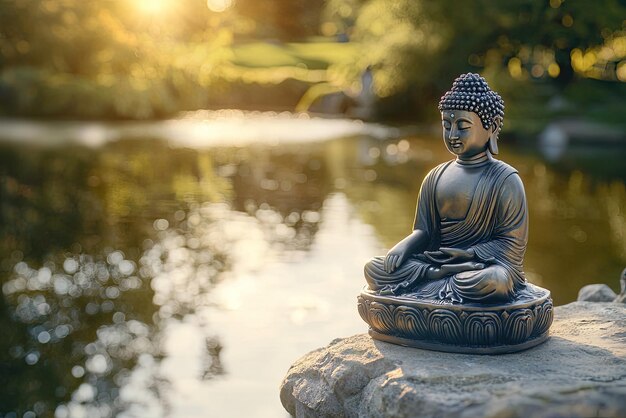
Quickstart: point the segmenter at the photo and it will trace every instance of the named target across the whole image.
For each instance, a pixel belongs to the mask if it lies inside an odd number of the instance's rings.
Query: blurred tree
[[[624,17],[626,13],[626,5],[621,0],[602,0],[591,3],[580,0],[553,0],[547,1],[515,0],[507,2],[493,2],[486,0],[459,2],[444,0],[436,2],[408,0],[389,2],[382,0],[369,0],[360,8],[356,22],[354,37],[364,43],[367,53],[355,65],[362,69],[371,66],[375,69],[375,87],[379,96],[386,97],[412,89],[413,96],[431,101],[436,99],[442,90],[448,87],[449,81],[460,73],[468,71],[485,71],[507,69],[513,79],[554,79],[554,85],[561,89],[570,84],[577,73],[581,76],[617,81],[621,77],[616,71],[620,61],[626,58],[625,48],[608,48],[601,54],[585,55],[585,51],[602,46],[618,38],[624,39]],[[328,3],[336,10],[338,2],[350,8],[355,4],[353,0],[333,0]]]
[[[1,0],[0,5],[0,112],[9,115],[85,118],[154,118],[170,116],[178,111],[228,103],[230,97],[251,96],[250,83],[276,86],[278,77],[327,82],[335,89],[358,91],[360,78],[367,67],[373,69],[376,93],[384,99],[402,94],[413,101],[392,109],[410,109],[425,101],[433,102],[456,74],[467,71],[481,71],[486,75],[507,72],[509,79],[523,84],[532,79],[543,80],[556,89],[565,90],[577,77],[626,82],[626,33],[623,20],[626,10],[623,0],[599,0],[591,3],[580,0],[514,0],[496,3],[483,0],[468,2],[409,0],[265,0],[112,0],[103,2],[72,0]],[[294,72],[274,72],[272,81],[262,71],[237,68],[232,39],[257,38],[293,41],[319,34],[362,45],[362,54],[335,61],[321,80],[308,61],[298,61],[308,67]],[[295,57],[293,45],[275,46],[280,54],[267,57],[268,66],[285,50],[293,61],[316,53],[313,47]],[[236,99],[238,106],[244,106],[250,100]],[[266,51],[251,49],[258,57]],[[338,47],[330,55],[344,53]],[[327,43],[324,50],[334,49]]]
[[[579,0],[559,0],[541,1],[519,0],[494,4],[485,0],[471,4],[456,5],[448,4],[443,10],[459,10],[454,14],[458,20],[454,24],[456,38],[450,45],[450,51],[453,56],[461,56],[472,65],[479,67],[489,64],[487,54],[495,51],[506,63],[512,58],[517,57],[530,75],[536,78],[547,76],[554,78],[562,85],[568,84],[574,78],[574,70],[572,66],[572,52],[576,49],[584,50],[600,45],[624,28],[623,18],[626,14],[626,5],[621,0],[604,0],[591,3]],[[475,26],[459,24],[464,20],[477,22]],[[605,73],[604,78],[616,80],[614,70],[613,74]]]
[[[255,0],[237,0],[234,4],[234,8],[239,15],[250,18],[256,22],[256,30],[253,36],[257,38],[274,37],[282,40],[291,41],[318,34],[320,18],[324,5],[324,0],[270,0],[261,1]]]
[[[202,0],[171,1],[163,0],[126,2],[119,0],[96,2],[72,0],[3,0],[0,5],[0,109],[9,114],[36,116],[63,116],[93,118],[150,118],[166,116],[182,109],[202,107],[208,100],[206,88],[213,80],[216,63],[223,59],[222,47],[230,42],[231,37]]]
[[[326,0],[326,2],[322,16],[321,30],[323,35],[328,36],[337,36],[341,39],[344,34],[347,41],[352,32],[360,10],[367,0]]]
[[[31,65],[41,68],[46,68],[73,74],[90,75],[99,72],[101,65],[106,61],[112,66],[112,70],[125,71],[135,59],[134,54],[137,43],[137,37],[127,29],[117,17],[123,10],[120,2],[85,2],[78,0],[53,1],[25,0],[3,0],[0,10],[0,49],[2,53],[1,67],[24,65]]]

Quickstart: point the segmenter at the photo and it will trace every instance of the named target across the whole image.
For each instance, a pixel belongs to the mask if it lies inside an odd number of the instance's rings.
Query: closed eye
[[[458,129],[461,130],[466,130],[471,128],[471,124],[468,123],[464,121],[459,121],[458,125]]]

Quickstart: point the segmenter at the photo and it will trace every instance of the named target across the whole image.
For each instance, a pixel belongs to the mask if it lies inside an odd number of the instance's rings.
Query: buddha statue
[[[498,136],[503,124],[504,106],[502,98],[491,90],[484,78],[477,74],[470,73],[459,76],[438,104],[442,119],[444,145],[455,158],[436,167],[427,174],[421,185],[412,232],[398,243],[384,256],[373,257],[365,266],[366,287],[359,302],[369,301],[367,309],[374,307],[374,323],[383,306],[390,307],[389,317],[393,317],[397,298],[407,307],[407,303],[429,304],[435,307],[450,306],[453,313],[460,315],[457,322],[462,329],[464,306],[471,307],[470,311],[475,313],[485,306],[505,312],[508,303],[538,299],[542,302],[549,299],[549,292],[527,283],[523,271],[523,259],[527,244],[528,228],[528,216],[524,187],[516,169],[494,157],[498,152]],[[388,336],[402,333],[395,324],[383,326],[382,333]],[[452,339],[461,345],[472,346],[472,341],[463,341],[462,330]],[[489,335],[484,342],[502,343],[502,336]],[[368,311],[366,321],[373,326]],[[424,327],[428,328],[428,318],[424,318]],[[551,299],[549,317],[551,323]]]

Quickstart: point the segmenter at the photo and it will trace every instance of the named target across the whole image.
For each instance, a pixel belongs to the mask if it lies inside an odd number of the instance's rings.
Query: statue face
[[[469,158],[478,154],[486,150],[490,135],[490,131],[484,128],[478,115],[473,112],[461,110],[444,110],[442,114],[443,136],[444,142],[448,151],[462,158]]]

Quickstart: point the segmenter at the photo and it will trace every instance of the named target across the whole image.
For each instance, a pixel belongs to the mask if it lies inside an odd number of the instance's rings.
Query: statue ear
[[[490,129],[490,134],[488,144],[488,148],[491,154],[498,154],[498,148],[497,141],[502,119],[500,116],[496,116],[493,120]]]
[[[492,134],[489,139],[488,144],[488,148],[491,154],[495,155],[498,154],[497,135],[498,134]]]

